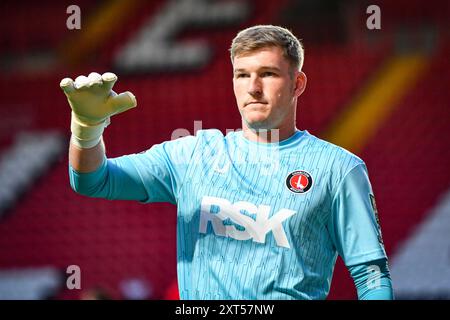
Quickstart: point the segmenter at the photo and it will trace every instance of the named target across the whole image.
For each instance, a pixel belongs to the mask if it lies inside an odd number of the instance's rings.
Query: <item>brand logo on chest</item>
[[[269,217],[271,210],[271,206],[261,205],[257,206],[250,202],[240,201],[233,203],[226,199],[216,197],[204,196],[201,202],[201,206],[199,230],[200,233],[206,234],[208,223],[211,223],[213,231],[217,236],[228,237],[241,241],[246,240],[253,239],[254,242],[265,243],[267,233],[272,232],[277,245],[281,247],[290,248],[289,242],[283,227],[282,222],[295,214],[295,211],[287,209],[281,209]],[[237,228],[236,225],[223,223],[228,219],[243,228]],[[256,220],[242,212],[243,211],[256,216]]]

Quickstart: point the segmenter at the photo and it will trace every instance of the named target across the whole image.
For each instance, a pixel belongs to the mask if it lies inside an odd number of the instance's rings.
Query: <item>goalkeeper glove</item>
[[[72,111],[71,125],[72,139],[72,143],[81,148],[91,148],[95,146],[100,142],[104,129],[110,122],[110,117],[116,114],[123,112],[136,106],[137,105],[135,96],[129,91],[119,94],[115,93],[112,88],[117,79],[115,74],[108,72],[101,75],[92,71],[88,77],[82,76],[78,76],[74,81],[69,78],[65,78],[59,83],[67,98]]]

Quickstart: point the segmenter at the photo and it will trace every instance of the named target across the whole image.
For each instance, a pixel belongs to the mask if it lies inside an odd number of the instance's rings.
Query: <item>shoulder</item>
[[[344,148],[327,141],[319,138],[307,132],[306,131],[305,137],[309,148],[312,153],[319,153],[321,157],[325,158],[334,169],[341,168],[346,172],[346,167],[350,171],[354,167],[358,165],[363,164],[364,166],[364,161],[358,156],[348,150]]]
[[[165,141],[159,144],[167,148],[177,147],[175,148],[184,147],[193,147],[198,144],[210,141],[219,139],[223,139],[224,137],[221,131],[217,129],[208,129],[204,130],[199,130],[193,135],[187,135],[179,137],[173,137],[172,135],[171,140]]]
[[[203,149],[204,148],[213,148],[218,146],[224,143],[225,137],[221,131],[217,129],[206,129],[204,130],[198,130],[195,134],[194,138],[196,142],[197,146],[197,148]]]
[[[213,147],[225,139],[221,131],[216,129],[208,129],[206,130],[198,130],[194,135],[190,135],[178,138],[163,142],[159,147],[163,148],[167,153],[188,154],[192,155],[195,152],[199,152],[203,149]]]
[[[200,140],[209,140],[224,139],[224,135],[223,134],[220,130],[216,129],[205,129],[203,130],[198,130],[195,134],[196,137]]]
[[[319,171],[326,178],[327,184],[331,194],[334,194],[344,180],[354,169],[362,172],[367,170],[365,163],[360,157],[342,147],[329,142],[308,133],[307,132],[305,140],[305,150],[315,167],[320,168]]]

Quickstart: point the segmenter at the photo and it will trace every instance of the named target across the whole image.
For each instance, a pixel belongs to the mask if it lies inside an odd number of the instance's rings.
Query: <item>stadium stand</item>
[[[10,149],[5,151],[0,154],[0,217],[7,209],[11,208],[18,199],[25,191],[31,187],[35,179],[44,174],[48,169],[62,153],[66,146],[66,142],[63,142],[62,135],[57,133],[28,133],[22,132],[16,136],[16,141]]]

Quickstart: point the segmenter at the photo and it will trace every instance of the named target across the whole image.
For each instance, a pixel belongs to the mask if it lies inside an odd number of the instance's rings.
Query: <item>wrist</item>
[[[71,131],[72,133],[71,142],[78,147],[84,149],[91,148],[95,146],[100,142],[104,129],[109,123],[110,119],[108,118],[101,122],[96,124],[87,124],[82,121],[72,112],[71,125]]]

